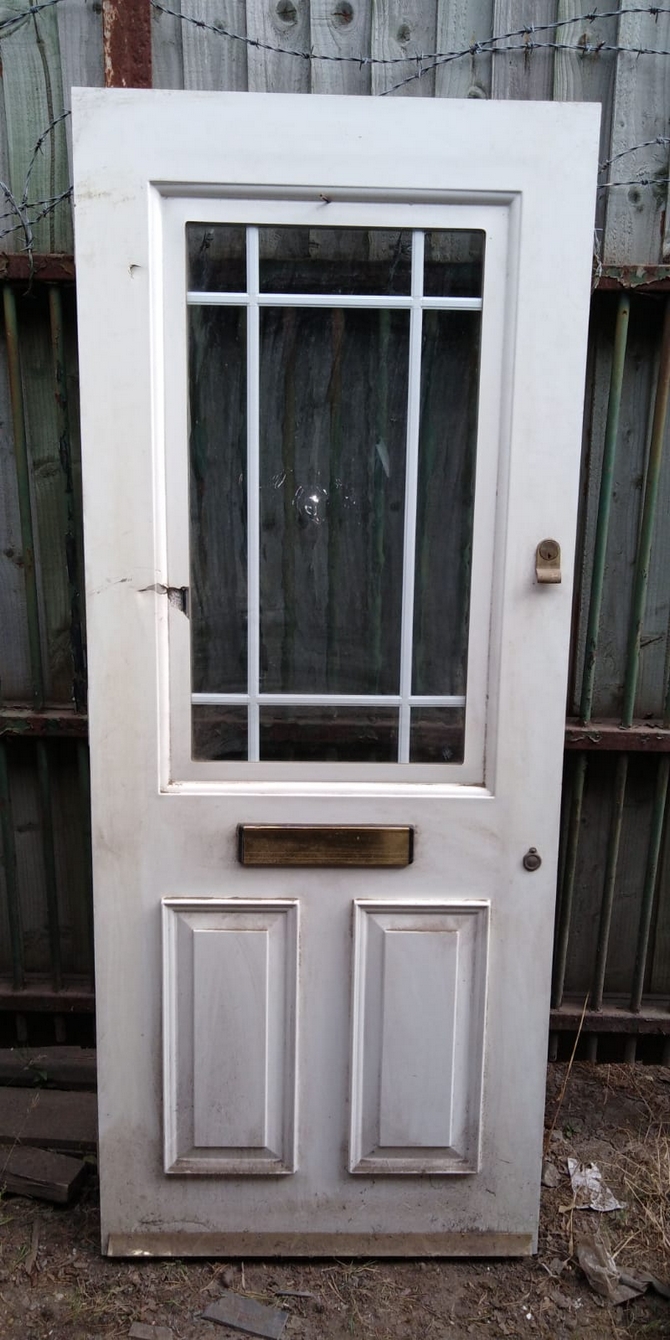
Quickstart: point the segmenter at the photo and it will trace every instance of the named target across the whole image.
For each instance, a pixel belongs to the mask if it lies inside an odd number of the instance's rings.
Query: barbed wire
[[[536,36],[628,16],[645,16],[655,19],[670,15],[670,5],[622,6],[601,11],[592,8],[578,15],[540,24],[527,24],[503,34],[496,34],[457,50],[384,56],[369,55],[353,56],[287,47],[230,30],[223,23],[185,14],[161,0],[148,0],[154,10],[225,40],[242,43],[249,48],[312,62],[323,61],[367,67],[415,67],[412,73],[382,91],[380,96],[387,96],[426,76],[443,65],[469,58],[522,53],[527,60],[540,51],[569,52],[585,58],[607,54],[670,57],[669,49],[619,44],[582,35],[577,42],[538,40]],[[29,200],[32,174],[45,144],[58,125],[71,115],[67,109],[56,117],[38,137],[31,155],[20,194],[6,182],[0,180],[0,194],[8,207],[0,216],[8,225],[0,230],[0,240],[17,232],[23,233],[25,251],[32,257],[34,250],[34,228],[72,196],[72,186],[46,199]],[[599,182],[599,191],[608,191],[620,188],[657,188],[670,186],[670,176],[654,176],[646,163],[637,176]],[[10,37],[21,23],[59,4],[63,0],[42,0],[0,21],[0,43]],[[617,151],[599,165],[599,174],[607,173],[614,163],[643,150],[656,147],[670,149],[670,136],[658,135]]]
[[[10,35],[28,19],[38,14],[44,10],[51,8],[61,2],[61,0],[41,0],[41,2],[33,5],[12,15],[9,15],[0,20],[0,39],[4,36]]]
[[[670,52],[651,48],[624,47],[613,44],[595,43],[591,46],[582,42],[565,44],[539,43],[531,41],[535,34],[631,15],[658,17],[670,14],[670,6],[625,6],[599,12],[595,8],[580,15],[539,24],[526,24],[516,29],[471,43],[458,50],[417,53],[384,57],[371,55],[351,56],[282,46],[228,29],[223,22],[208,21],[172,8],[162,0],[149,0],[153,8],[178,20],[232,41],[239,42],[251,48],[292,57],[303,60],[354,64],[360,67],[377,65],[389,66],[420,62],[442,63],[483,54],[502,54],[506,51],[522,50],[528,52],[544,48],[576,51],[582,55],[598,54],[602,50],[668,56]],[[510,41],[520,37],[524,41],[514,46],[499,48],[498,43]]]

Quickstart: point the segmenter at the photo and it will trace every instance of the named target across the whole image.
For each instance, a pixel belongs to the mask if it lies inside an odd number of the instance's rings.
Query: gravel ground
[[[594,1293],[575,1261],[581,1236],[597,1230],[622,1267],[670,1280],[670,1070],[653,1067],[593,1066],[550,1066],[547,1093],[547,1160],[557,1185],[543,1188],[540,1252],[536,1258],[516,1261],[194,1262],[110,1262],[99,1256],[97,1193],[94,1168],[78,1203],[64,1210],[6,1194],[0,1201],[0,1338],[6,1340],[109,1340],[128,1336],[134,1324],[169,1328],[175,1340],[233,1340],[239,1333],[201,1319],[200,1312],[227,1288],[289,1311],[284,1340],[337,1340],[353,1337],[390,1340],[457,1340],[461,1337],[570,1337],[599,1340],[609,1337],[670,1338],[670,1300],[651,1292],[622,1305],[612,1305]],[[600,1165],[604,1179],[627,1208],[606,1214],[575,1209],[565,1161],[570,1156]],[[155,1340],[168,1340],[156,1329]]]

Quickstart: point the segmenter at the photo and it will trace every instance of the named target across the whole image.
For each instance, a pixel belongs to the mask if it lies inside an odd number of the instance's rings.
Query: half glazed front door
[[[118,1254],[527,1254],[536,1241],[557,832],[598,120],[593,107],[86,90],[75,101],[76,199],[90,667],[103,1251]]]

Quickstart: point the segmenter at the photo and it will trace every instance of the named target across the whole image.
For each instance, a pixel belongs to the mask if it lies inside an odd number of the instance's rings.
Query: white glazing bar
[[[208,306],[225,305],[244,306],[249,304],[249,295],[245,292],[213,292],[187,291],[187,304],[191,306]]]
[[[255,697],[259,706],[348,706],[365,708],[370,707],[400,707],[404,701],[400,695],[376,695],[260,693]],[[245,705],[251,702],[250,694],[197,692],[192,694],[192,702],[193,706],[216,705]],[[410,706],[459,708],[465,705],[465,697],[460,695],[410,695],[408,701]]]
[[[416,516],[417,506],[420,406],[422,324],[421,298],[423,289],[424,249],[424,232],[414,230],[412,237],[412,267],[411,276],[412,304],[410,320],[409,365],[405,487],[400,670],[400,711],[398,749],[398,762],[403,763],[409,762],[410,742],[410,698],[412,683],[412,659],[415,573]]]
[[[389,295],[288,294],[267,294],[257,294],[258,306],[287,307],[389,309],[410,309],[414,304],[413,296]],[[186,297],[189,305],[213,306],[221,305],[244,306],[255,300],[246,293],[212,292],[189,291]],[[481,311],[483,300],[479,297],[432,297],[421,299],[421,307],[432,310],[467,311]]]
[[[421,304],[423,310],[473,311],[482,311],[482,297],[423,297]]]
[[[259,687],[260,621],[260,440],[259,436],[260,348],[258,295],[259,273],[259,236],[257,227],[251,225],[247,230],[247,466],[247,628],[248,650],[248,761],[258,761],[260,756],[260,735],[258,697]]]

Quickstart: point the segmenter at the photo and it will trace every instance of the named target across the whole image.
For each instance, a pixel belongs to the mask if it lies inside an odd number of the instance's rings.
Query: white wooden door
[[[89,638],[103,1251],[109,1254],[524,1254],[535,1250],[564,713],[599,110],[591,106],[87,90],[75,95],[76,213]],[[537,581],[536,546],[548,539],[560,544],[560,581]]]

